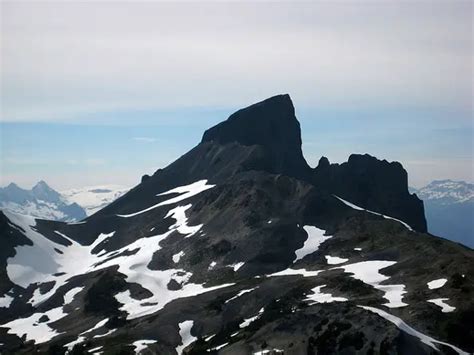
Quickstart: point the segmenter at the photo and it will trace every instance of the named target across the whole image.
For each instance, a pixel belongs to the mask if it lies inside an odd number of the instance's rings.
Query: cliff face
[[[282,173],[290,176],[301,177],[307,176],[309,168],[303,156],[301,148],[302,143],[300,125],[295,115],[295,109],[288,94],[273,97],[235,112],[225,121],[209,129],[204,133],[202,142],[215,142],[221,144],[236,142],[245,146],[257,145],[262,147],[266,155],[266,169],[273,173]]]
[[[340,164],[331,164],[324,156],[313,171],[312,180],[316,186],[364,208],[394,217],[404,221],[418,231],[423,232],[427,231],[423,202],[414,194],[410,194],[408,190],[408,180],[407,173],[400,163],[383,161],[367,154],[363,155],[352,154],[347,162]]]

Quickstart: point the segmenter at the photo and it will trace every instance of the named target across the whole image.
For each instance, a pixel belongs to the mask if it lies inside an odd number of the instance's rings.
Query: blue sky
[[[198,143],[204,130],[227,117],[237,109],[278,93],[288,93],[292,96],[303,131],[303,150],[306,158],[313,167],[322,154],[335,162],[343,162],[351,152],[369,153],[378,157],[402,162],[408,171],[411,186],[420,186],[432,180],[447,178],[473,181],[472,51],[472,3],[468,1],[293,2],[265,3],[243,2],[140,3],[124,2],[7,2],[2,2],[1,102],[0,131],[0,186],[14,181],[28,188],[42,178],[58,189],[97,184],[136,184],[144,173],[150,173],[174,160]]]

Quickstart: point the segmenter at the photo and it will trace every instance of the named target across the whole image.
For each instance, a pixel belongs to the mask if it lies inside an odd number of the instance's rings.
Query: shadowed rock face
[[[302,144],[300,126],[295,116],[295,110],[289,95],[285,94],[273,97],[240,110],[231,115],[227,120],[207,130],[203,135],[202,142],[216,142],[222,144],[237,142],[244,146],[257,145],[262,146],[268,156],[268,167],[270,173],[283,173],[290,176],[303,177],[308,175],[309,168],[303,156],[301,148]]]
[[[264,149],[260,159],[246,167],[250,169],[263,170],[273,173],[279,173],[298,178],[311,182],[318,188],[346,199],[364,208],[386,214],[405,221],[415,229],[422,232],[427,231],[422,200],[409,193],[407,173],[400,163],[383,161],[369,155],[351,155],[345,164],[330,164],[327,158],[322,157],[317,167],[311,172],[302,154],[300,125],[295,115],[294,106],[288,94],[273,97],[238,111],[222,122],[206,131],[201,142],[211,142],[221,144],[236,143],[246,146],[258,146]]]
[[[469,248],[407,228],[404,223],[349,206],[332,195],[337,195],[359,206],[397,218],[422,229],[421,219],[412,218],[405,209],[413,197],[406,193],[406,173],[399,163],[388,163],[369,156],[351,156],[347,163],[336,165],[323,158],[312,172],[302,157],[299,127],[289,96],[281,95],[245,109],[205,133],[203,142],[165,168],[157,171],[115,202],[80,223],[72,224],[31,219],[7,213],[0,215],[0,305],[10,303],[9,308],[0,306],[0,350],[1,354],[64,353],[69,343],[78,342],[71,354],[87,353],[98,348],[106,354],[134,354],[139,344],[146,340],[144,354],[184,354],[252,354],[262,350],[282,349],[285,355],[314,354],[430,354],[435,350],[431,345],[399,328],[402,320],[421,333],[448,344],[435,344],[441,353],[452,353],[452,346],[474,352],[474,252]],[[456,311],[446,313],[428,300],[443,298]],[[446,284],[438,289],[428,288],[427,282],[446,278]],[[44,331],[46,339],[38,338],[38,326]],[[380,314],[402,319],[394,323]],[[381,284],[364,279],[375,275]],[[355,274],[365,270],[367,275],[357,278]]]
[[[415,194],[410,194],[408,190],[408,180],[407,173],[400,163],[383,161],[367,154],[363,155],[352,154],[347,162],[340,164],[330,164],[327,158],[323,157],[313,172],[313,180],[315,185],[355,204],[365,208],[403,220],[415,229],[421,232],[427,232],[423,203]]]

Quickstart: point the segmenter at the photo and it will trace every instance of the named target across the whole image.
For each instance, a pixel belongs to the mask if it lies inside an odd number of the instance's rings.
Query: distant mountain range
[[[44,219],[69,222],[79,221],[101,209],[128,191],[128,188],[117,185],[107,185],[86,187],[67,190],[60,192],[53,189],[44,181],[40,181],[30,190],[24,189],[13,183],[3,188],[0,188],[0,209],[4,209],[22,214]]]
[[[45,219],[63,221],[75,221],[80,220],[86,217],[86,213],[83,208],[76,203],[71,203],[64,199],[62,195],[48,186],[45,181],[40,181],[30,190],[23,189],[14,183],[12,183],[5,187],[0,189],[0,208],[9,210],[18,213]]]
[[[431,183],[420,189],[412,189],[424,202],[426,219],[428,224],[428,231],[433,234],[439,236],[458,242],[462,243],[474,249],[474,184],[468,183],[463,181],[441,180],[431,182]]]

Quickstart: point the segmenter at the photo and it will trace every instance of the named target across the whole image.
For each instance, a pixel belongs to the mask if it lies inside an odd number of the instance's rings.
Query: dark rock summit
[[[302,155],[300,129],[289,95],[280,95],[236,112],[226,121],[206,131],[201,143],[168,166],[142,178],[141,183],[111,204],[80,223],[52,222],[0,211],[0,353],[5,354],[85,354],[101,352],[105,354],[222,355],[261,354],[307,355],[320,354],[463,354],[474,351],[474,251],[455,243],[423,233],[426,228],[422,202],[407,192],[407,174],[399,163],[388,163],[367,155],[352,155],[345,164],[332,164],[323,156],[315,169],[309,168]]]
[[[262,147],[270,160],[269,171],[273,173],[286,173],[287,175],[301,177],[307,175],[309,168],[303,156],[301,148],[302,143],[300,125],[296,118],[293,104],[289,94],[275,96],[240,110],[231,115],[227,120],[207,130],[203,135],[202,142],[216,142],[223,144],[235,142],[247,146],[257,145]]]
[[[295,110],[289,94],[275,96],[238,111],[224,121],[206,131],[201,142],[211,142],[223,145],[234,143],[246,146],[255,146],[263,148],[263,156],[248,165],[248,169],[263,170],[272,173],[279,173],[305,180],[314,184],[316,188],[339,196],[367,209],[392,216],[405,221],[415,229],[423,232],[427,231],[422,200],[409,193],[407,173],[400,163],[383,161],[369,155],[351,155],[345,164],[330,164],[326,157],[321,158],[317,167],[311,172],[303,156],[300,125],[295,115]]]

